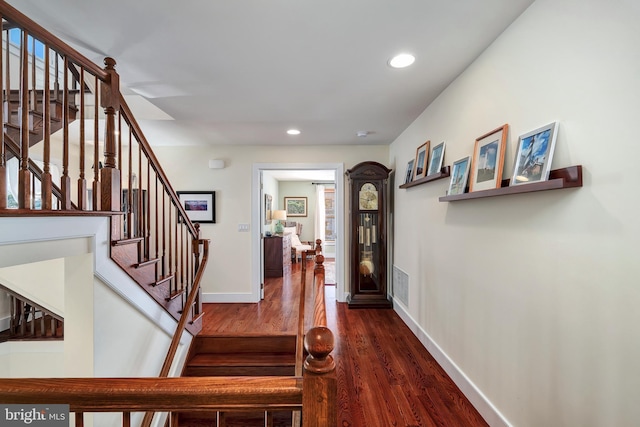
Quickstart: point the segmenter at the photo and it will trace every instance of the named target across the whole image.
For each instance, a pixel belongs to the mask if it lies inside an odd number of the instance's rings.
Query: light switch
[[[241,232],[248,232],[249,230],[249,224],[238,224],[238,231]]]

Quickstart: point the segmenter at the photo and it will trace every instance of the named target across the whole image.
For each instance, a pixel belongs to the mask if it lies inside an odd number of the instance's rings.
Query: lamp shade
[[[286,210],[276,210],[273,212],[273,216],[272,218],[276,220],[285,220],[287,219]]]

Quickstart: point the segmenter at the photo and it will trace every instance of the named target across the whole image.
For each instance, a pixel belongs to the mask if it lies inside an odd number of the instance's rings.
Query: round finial
[[[309,330],[305,336],[304,341],[305,348],[309,354],[304,364],[307,370],[316,373],[324,373],[329,372],[335,369],[335,364],[333,359],[330,355],[334,348],[334,337],[332,331],[326,327],[318,326]]]
[[[114,69],[116,65],[116,60],[110,57],[106,57],[104,60],[104,63],[107,69]]]

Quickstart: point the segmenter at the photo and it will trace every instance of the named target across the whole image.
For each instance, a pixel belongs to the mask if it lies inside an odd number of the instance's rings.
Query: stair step
[[[259,335],[221,336],[197,335],[192,348],[192,354],[209,353],[295,353],[296,343],[296,335]]]
[[[295,374],[295,354],[291,353],[206,353],[195,355],[188,363],[182,376],[286,376]]]
[[[166,301],[170,301],[184,294],[184,290],[180,290],[176,291],[172,291],[169,297],[165,298]]]
[[[120,246],[132,244],[136,244],[140,242],[145,238],[142,237],[139,237],[135,238],[131,238],[127,239],[115,240],[111,242],[112,246]]]
[[[137,268],[141,268],[150,265],[154,265],[161,261],[160,260],[159,258],[153,258],[155,259],[151,259],[134,264],[134,267]]]
[[[158,286],[169,281],[173,279],[175,275],[173,274],[171,274],[166,276],[158,278],[157,282],[151,283],[151,286]]]

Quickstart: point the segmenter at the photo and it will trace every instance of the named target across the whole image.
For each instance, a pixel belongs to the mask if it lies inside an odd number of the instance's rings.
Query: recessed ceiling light
[[[404,53],[395,56],[388,61],[389,65],[394,68],[402,68],[407,67],[414,63],[415,59],[414,55]]]
[[[289,129],[288,131],[287,129],[287,134],[292,135],[299,135],[301,133],[300,130],[296,129]]]

